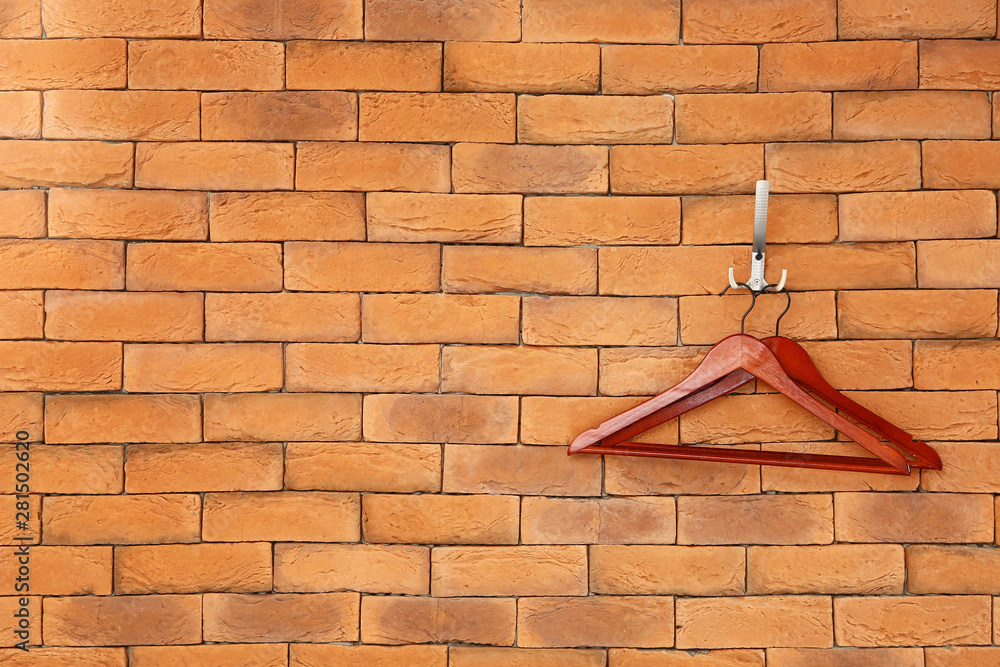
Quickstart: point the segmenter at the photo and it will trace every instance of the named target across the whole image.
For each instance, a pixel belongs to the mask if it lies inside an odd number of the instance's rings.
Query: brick
[[[207,542],[267,541],[354,542],[360,538],[360,518],[361,504],[358,494],[317,492],[305,493],[287,491],[264,492],[207,493],[204,497],[202,539]]]
[[[597,250],[588,248],[540,248],[465,246],[445,246],[443,252],[442,284],[446,292],[473,293],[506,292],[512,291],[555,294],[595,294],[597,290]]]
[[[5,39],[0,45],[0,60],[8,65],[0,76],[0,88],[7,90],[28,90],[124,88],[126,84],[126,41],[121,39],[33,40]]]
[[[840,39],[874,39],[897,38],[905,39],[947,37],[994,37],[996,30],[997,5],[991,0],[965,0],[961,2],[932,2],[913,5],[897,0],[880,0],[876,2],[866,2],[859,0],[846,0],[840,3],[838,18]]]
[[[336,0],[332,2],[316,0],[294,0],[276,6],[259,0],[247,0],[236,2],[229,0],[208,0],[204,5],[204,37],[211,39],[235,39],[284,41],[302,39],[363,39],[363,24],[364,10],[361,0]]]
[[[920,52],[920,87],[931,89],[951,89],[990,90],[995,89],[1000,82],[1000,65],[997,58],[1000,53],[1000,45],[993,41],[947,40],[921,41]],[[944,12],[949,19],[955,16],[952,12]]]
[[[983,190],[963,191],[935,191],[843,194],[839,198],[840,241],[902,241],[932,239],[992,237],[997,233],[997,210],[993,193]]]
[[[967,546],[952,546],[911,545],[906,549],[907,574],[907,592],[922,594],[995,594],[1000,590],[1000,580],[997,576],[997,567],[1000,550]]]
[[[165,595],[117,596],[89,596],[49,597],[44,604],[44,624],[42,629],[48,643],[65,646],[104,644],[130,645],[135,644],[162,645],[169,644],[190,644],[202,641],[201,619],[201,597],[193,595]]]
[[[231,292],[248,291],[278,291],[282,286],[281,245],[268,243],[143,243],[129,245],[127,266],[127,285],[129,290],[170,291],[179,290],[207,290]]]
[[[453,149],[453,183],[456,192],[488,193],[595,194],[608,192],[608,148],[601,146],[563,146],[480,144],[456,144]]]
[[[913,243],[859,243],[852,244],[794,245],[773,246],[768,258],[772,266],[787,270],[790,277],[787,288],[795,290],[823,290],[907,288],[916,286],[916,258]]]
[[[0,278],[0,286],[4,289],[103,289],[120,290],[124,285],[123,277],[124,244],[113,241],[87,240],[0,240],[0,261],[7,269],[4,276]]]
[[[671,345],[677,341],[676,299],[661,297],[647,297],[626,299],[611,297],[524,297],[523,302],[523,343],[533,345]]]
[[[208,203],[205,193],[191,192],[52,188],[49,192],[48,215],[49,236],[59,238],[87,238],[153,240],[206,240],[208,236]]]
[[[45,92],[43,130],[45,138],[67,139],[134,140],[198,140],[200,135],[198,93],[181,91],[117,91],[58,90]]]
[[[714,400],[697,411],[682,416],[680,420],[680,436],[683,443],[727,444],[751,442],[777,442],[827,440],[834,436],[833,428],[820,420],[788,398],[779,394],[732,394]]]
[[[983,644],[990,641],[990,598],[986,596],[908,596],[904,597],[844,597],[835,599],[835,631],[837,643],[843,646],[941,645]]]
[[[277,42],[251,41],[196,41],[146,40],[131,42],[129,47],[128,86],[134,89],[177,90],[281,90],[284,86],[284,45]]]
[[[41,2],[35,0],[14,0],[0,8],[0,37],[6,38],[19,37],[42,37],[42,32],[40,9]],[[3,651],[4,654],[9,652]]]
[[[205,418],[204,431],[205,439],[211,441],[238,441],[242,440],[267,441],[358,440],[361,435],[361,397],[353,394],[297,394],[273,393],[236,395],[212,394],[205,396]]]
[[[993,439],[996,432],[993,416],[994,405],[992,392],[985,391],[947,392],[910,392],[906,394],[895,392],[844,392],[851,398],[921,439],[930,440],[942,440]]]
[[[722,299],[715,295],[682,297],[679,301],[680,321],[680,338],[684,345],[713,345],[724,337],[735,333],[748,306],[746,295],[737,293]],[[837,333],[835,292],[807,292],[797,294],[781,324],[783,334],[799,341],[835,338]],[[760,337],[771,335],[775,329],[775,321],[785,307],[786,301],[779,298],[771,298],[758,301],[753,312],[746,319],[746,330],[748,334]],[[888,338],[883,335],[872,335],[871,338]],[[900,294],[898,290],[883,294]]]
[[[757,48],[749,46],[728,46],[657,45],[647,46],[625,45],[610,45],[602,48],[602,94],[648,94],[702,92],[751,92],[757,90]]]
[[[36,141],[4,140],[0,145],[0,187],[7,188],[72,186],[85,187],[131,187],[133,183],[133,145],[128,143],[113,143],[90,141]]]
[[[317,294],[284,292],[271,294],[207,294],[205,308],[205,340],[265,340],[285,342],[304,341],[357,341],[360,337],[360,298],[354,294]]]
[[[738,598],[684,598],[677,600],[676,608],[677,630],[676,644],[678,648],[695,649],[712,648],[785,646],[798,647],[831,647],[833,638],[832,598],[823,596],[755,596]]]
[[[601,461],[596,457],[567,457],[564,452],[555,448],[499,445],[445,445],[442,491],[449,493],[487,493],[554,496],[595,496],[601,494]]]
[[[441,45],[432,43],[352,42],[306,41],[290,41],[286,46],[286,85],[289,90],[300,89],[433,92],[441,90],[443,59]]]
[[[50,546],[32,545],[29,558],[31,593],[41,595],[110,595],[112,591],[112,548],[101,546]],[[24,555],[18,553],[17,547],[2,547],[0,551],[0,562],[9,573],[17,573],[19,565],[23,565]],[[18,594],[15,578],[11,577],[11,582],[4,585],[3,594],[13,596]]]
[[[284,270],[286,288],[294,290],[358,292],[380,292],[437,291],[440,286],[441,249],[437,244],[417,244],[354,242],[290,242],[285,244]]]
[[[82,648],[72,647],[37,647],[33,646],[29,653],[19,648],[0,649],[0,657],[11,667],[57,667],[64,664],[68,661],[76,661],[92,665],[96,667],[126,667],[126,647],[86,647]]]
[[[439,345],[309,344],[289,344],[285,348],[286,378],[286,390],[292,392],[330,391],[335,392],[437,392],[439,385]]]
[[[1000,359],[1000,348],[995,341],[918,341],[914,347],[914,386],[919,389],[933,390],[980,389],[1000,389],[1000,369],[997,364]]]
[[[519,142],[547,144],[591,144],[672,143],[674,129],[673,120],[674,100],[668,97],[591,96],[584,95],[521,95],[518,100],[517,121]]]
[[[248,667],[281,667],[288,663],[288,644],[273,643],[275,644],[204,644],[184,646],[144,646],[130,647],[130,664],[134,667],[151,667],[176,661],[184,664],[201,666],[227,664],[239,664]]]
[[[353,140],[357,138],[357,96],[351,93],[331,92],[304,92],[283,91],[269,92],[205,93],[202,97],[202,137],[207,140],[254,140],[277,141],[310,140]]]
[[[360,93],[360,127],[359,138],[364,141],[445,142],[477,141],[482,142],[513,142],[515,135],[515,95],[495,93],[469,94],[447,93],[400,93]]]
[[[125,349],[124,376],[124,390],[132,392],[234,392],[279,390],[283,384],[283,350],[279,344],[254,343],[200,343],[187,345],[169,344],[142,344],[128,345]]]
[[[199,294],[118,292],[48,291],[46,299],[45,321],[47,338],[57,340],[175,342],[200,340],[202,335],[203,297]]]
[[[302,190],[328,190],[361,191],[377,190],[443,192],[451,192],[451,152],[449,146],[394,143],[299,143],[296,152],[296,188]]]
[[[832,0],[810,3],[805,3],[795,0],[783,0],[779,2],[755,2],[739,9],[728,3],[717,0],[686,0],[683,17],[684,44],[727,44],[771,42],[813,42],[837,39],[837,4]]]
[[[175,593],[198,593],[210,591],[245,592],[263,592],[272,589],[271,546],[268,542],[255,543],[118,546],[115,555],[115,594]],[[179,563],[185,563],[183,568],[175,567]]]
[[[426,241],[455,242],[518,243],[521,238],[522,197],[517,195],[433,194],[369,193],[367,197],[367,229],[369,241],[415,242]]]
[[[928,141],[923,143],[923,179],[924,187],[946,189],[969,188],[985,188],[992,189],[1000,187],[1000,180],[990,166],[1000,159],[1000,144],[989,141]]]
[[[582,545],[563,546],[463,547],[438,547],[433,550],[431,568],[431,587],[434,597],[467,596],[491,596],[586,595],[588,590],[587,557],[586,547]]]
[[[452,647],[449,652],[450,664],[454,667],[602,667],[606,664],[604,651],[593,649],[533,649],[489,647]]]
[[[26,139],[40,139],[42,132],[42,98],[41,93],[33,91],[12,91],[0,93],[0,134],[1,138]]]
[[[249,594],[209,593],[203,596],[204,640],[214,642],[328,642],[357,641],[359,634],[360,596],[356,593],[284,594],[253,595]]]
[[[5,495],[0,502],[0,514],[4,521],[4,527],[0,529],[0,545],[11,546],[21,546],[26,544],[37,545],[41,540],[41,525],[40,521],[42,498],[36,494],[28,495],[27,501],[17,501],[15,495]],[[15,517],[24,521],[23,517],[18,517],[16,513],[24,510],[17,510],[16,502],[27,502],[29,515],[27,519],[27,527],[19,526],[15,521]],[[11,631],[13,626],[9,626],[3,630]]]
[[[147,188],[221,190],[292,189],[294,180],[294,150],[291,144],[250,143],[174,142],[170,143],[140,143],[136,149],[136,187]]]
[[[848,92],[834,94],[834,140],[919,139],[990,139],[990,103],[983,93],[938,91],[904,91],[900,92]]]
[[[594,427],[601,422],[641,403],[643,399],[628,397],[522,397],[521,443],[527,444],[567,445],[584,430]],[[678,444],[676,421],[668,423],[638,435],[633,440],[640,442],[660,442],[666,444]]]
[[[201,405],[197,396],[147,396],[111,395],[103,396],[46,396],[46,442],[52,443],[149,442],[201,442]]]
[[[768,544],[772,545],[827,544],[833,541],[834,510],[832,496],[810,494],[790,495],[756,495],[727,497],[701,496],[681,497],[678,501],[678,544]]]
[[[171,0],[153,5],[134,1],[99,0],[95,2],[83,2],[79,0],[56,0],[42,4],[42,16],[46,37],[126,37],[139,38],[172,37],[201,37],[201,4],[195,0]]]
[[[771,141],[807,141],[828,140],[831,136],[831,103],[829,94],[816,92],[783,93],[692,95],[685,94],[676,96],[677,142],[683,144],[764,142]]]
[[[911,357],[912,347],[910,341],[838,341],[804,342],[803,345],[821,373],[831,384],[841,390],[909,388],[913,386]],[[856,370],[860,367],[866,368],[866,376],[860,377]]]
[[[977,664],[989,665],[991,661],[995,663],[1000,654],[1000,650],[996,647],[971,647],[954,646],[950,647],[928,647],[923,650],[927,667],[958,667],[962,665]]]
[[[677,244],[680,239],[680,197],[618,197],[611,196],[590,198],[570,197],[529,197],[524,200],[524,245],[575,245],[594,244],[598,245]]]
[[[442,391],[475,394],[593,395],[597,392],[597,357],[596,350],[515,346],[464,346],[456,347],[448,346],[443,349],[441,361]]]
[[[767,648],[767,663],[779,667],[850,667],[856,665],[865,665],[871,667],[923,667],[924,651],[919,648],[848,648],[836,647],[823,649],[797,648]]]
[[[707,651],[655,650],[625,649],[609,649],[610,667],[763,667],[765,658],[764,649],[719,649]]]
[[[848,338],[969,338],[992,337],[996,335],[996,292],[989,290],[890,290],[886,291],[849,291],[839,293],[837,302],[840,337]]]
[[[606,544],[667,544],[676,542],[675,503],[673,498],[604,498],[600,499],[526,498],[521,501],[521,542],[527,544],[570,544],[583,543]]]
[[[683,595],[741,595],[744,591],[746,560],[744,548],[737,547],[635,546],[601,546],[590,547],[590,576],[592,591],[599,594],[621,595],[633,594],[656,595],[664,594]]]
[[[750,192],[757,180],[763,178],[764,169],[763,150],[760,144],[731,145],[677,146],[616,146],[610,150],[611,192],[618,194],[720,194]]]
[[[448,661],[449,647],[442,645],[418,645],[396,646],[315,644],[289,644],[289,654],[281,656],[290,660],[289,664],[293,667],[320,667],[324,665],[335,664],[344,667],[366,667],[370,665],[392,665],[398,667],[446,667]]]
[[[190,445],[170,444],[144,444],[130,445],[124,467],[126,480],[125,488],[128,493],[154,493],[277,490],[282,488],[282,469],[283,449],[280,443],[199,443]]]
[[[754,202],[754,197],[747,195],[734,196],[684,197],[682,203],[684,221],[683,240],[686,245],[740,244],[752,237]],[[826,243],[836,239],[838,226],[837,198],[831,195],[770,195],[768,202],[768,236],[772,243]]]
[[[993,510],[991,497],[987,494],[895,494],[873,493],[839,493],[835,495],[836,509],[836,536],[839,541],[864,542],[984,542],[993,540]]]
[[[519,499],[515,496],[485,495],[388,495],[366,494],[364,498],[362,521],[365,542],[374,543],[457,544],[516,544],[518,540]],[[483,522],[482,517],[490,517],[488,522]]]
[[[761,484],[763,491],[772,491],[802,493],[844,491],[915,491],[921,482],[916,475],[887,475],[882,473],[833,471],[773,466],[761,467]],[[779,443],[767,444],[764,448],[776,451],[791,451],[807,454],[870,457],[871,453],[853,442],[803,442],[799,443]]]
[[[368,442],[325,443],[289,443],[285,450],[285,484],[288,489],[307,490],[398,492],[439,491],[441,487],[441,446],[436,444],[373,443]]]
[[[444,41],[449,40],[476,41],[518,41],[520,37],[520,4],[515,0],[473,0],[469,2],[458,2],[454,0],[365,0],[365,36],[367,40],[390,41]]]
[[[601,47],[597,45],[583,44],[547,44],[447,41],[444,47],[443,85],[445,90],[460,92],[480,91],[530,93],[597,93],[599,88]]]
[[[32,444],[30,451],[32,467],[30,483],[31,489],[40,493],[79,494],[107,494],[121,493],[123,489],[124,448],[116,445],[48,445]],[[16,456],[22,452],[10,447],[2,455],[9,463],[9,468],[14,471]],[[17,483],[13,475],[3,487],[3,493],[15,493]],[[40,428],[28,433],[38,439],[41,433]]]
[[[257,192],[212,193],[208,196],[211,215],[211,236],[213,241],[289,241],[293,240],[344,241],[365,239],[365,204],[363,195],[351,193]]]
[[[364,342],[403,343],[451,343],[488,344],[517,343],[519,338],[520,298],[512,295],[388,294],[367,294],[362,296],[362,329]]]
[[[316,592],[346,590],[374,593],[425,595],[429,592],[430,570],[430,548],[421,546],[391,545],[387,546],[323,544],[275,544],[274,549],[274,590],[285,592]]]
[[[613,12],[608,12],[611,7],[605,0],[586,0],[582,2],[574,2],[567,0],[528,0],[523,3],[522,18],[522,42],[534,42],[665,43],[676,44],[679,39],[680,17],[680,1],[650,3],[634,0],[616,3]]]
[[[627,347],[605,348],[600,351],[600,390],[602,395],[608,396],[655,395],[681,381],[697,368],[703,360],[708,349],[703,347],[679,346],[656,348]]]
[[[853,41],[837,42],[831,41],[806,44],[767,44],[761,47],[759,89],[763,92],[806,90],[888,90],[917,88],[917,42],[893,41]]]
[[[674,640],[674,598],[666,596],[588,596],[584,597],[546,597],[522,599],[518,605],[518,645],[526,647],[618,646],[655,647],[673,646]]]
[[[740,464],[723,464],[711,462],[685,461],[662,459],[650,459],[643,457],[615,456],[604,459],[605,474],[604,487],[607,494],[618,495],[723,494],[741,494],[758,493],[760,489],[760,476],[758,468]]]
[[[43,304],[43,292],[39,290],[30,291],[6,291],[0,292],[0,308],[4,313],[5,319],[0,325],[0,338],[7,339],[42,338],[43,334],[44,309]]]
[[[903,548],[898,545],[858,545],[837,544],[820,546],[750,546],[747,551],[747,594],[842,594],[902,595],[905,573]]]
[[[106,342],[9,341],[0,343],[0,368],[0,391],[107,391],[122,389],[122,356],[120,343]]]
[[[920,144],[912,141],[893,141],[889,142],[806,144],[768,144],[765,151],[766,177],[776,192],[836,192],[885,191],[915,189],[920,188]],[[866,164],[869,170],[858,172],[858,164]]]
[[[928,491],[939,491],[985,493],[995,493],[998,486],[996,448],[996,443],[958,442],[937,442],[932,446],[941,457],[945,468],[941,471],[922,471],[921,476],[921,488]]]
[[[621,295],[659,296],[664,295],[674,296],[717,293],[718,276],[726,274],[727,267],[745,262],[745,248],[733,246],[681,246],[669,247],[624,247],[600,248],[599,255],[600,289],[602,294]],[[659,269],[664,266],[672,267],[668,274]]]
[[[452,642],[513,646],[515,635],[516,603],[513,598],[500,599],[480,598],[441,598],[401,596],[365,596],[362,601],[361,618],[361,640],[366,643],[403,644],[434,642]]]
[[[42,502],[42,526],[46,544],[146,544],[196,542],[201,539],[201,498],[195,494],[46,496]]]
[[[39,238],[46,235],[46,193],[41,190],[7,190],[0,192],[0,204],[6,212],[4,218],[0,223],[0,237],[31,238]]]

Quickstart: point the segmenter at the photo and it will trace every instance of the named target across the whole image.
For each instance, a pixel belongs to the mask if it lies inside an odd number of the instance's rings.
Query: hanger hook
[[[761,292],[750,290],[752,297],[752,301],[750,306],[744,314],[741,320],[741,329],[740,333],[744,334],[745,321],[750,312],[752,311],[755,306],[756,299]]]
[[[775,337],[779,336],[779,331],[780,323],[783,318],[790,308],[790,292],[784,291],[787,300],[786,307],[778,317],[776,321],[775,330]]]

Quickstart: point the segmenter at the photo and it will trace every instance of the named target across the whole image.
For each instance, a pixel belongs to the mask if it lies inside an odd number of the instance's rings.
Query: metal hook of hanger
[[[736,283],[733,266],[729,268],[729,286],[734,289],[745,287],[751,291],[759,293],[765,290],[781,291],[784,287],[787,276],[787,270],[783,269],[780,281],[777,285],[767,283],[764,275],[766,243],[767,210],[769,191],[769,181],[759,179],[756,183],[754,228],[754,237],[751,258],[751,275],[747,283]]]

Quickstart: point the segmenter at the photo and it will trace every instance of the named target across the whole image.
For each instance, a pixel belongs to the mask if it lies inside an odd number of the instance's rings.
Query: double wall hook
[[[754,234],[751,258],[751,274],[748,283],[736,283],[733,266],[729,268],[729,286],[734,289],[745,287],[752,292],[760,293],[766,290],[781,291],[784,287],[787,276],[787,270],[783,269],[780,281],[776,285],[767,283],[764,275],[766,242],[767,213],[769,190],[769,180],[757,180],[756,185],[754,229]]]

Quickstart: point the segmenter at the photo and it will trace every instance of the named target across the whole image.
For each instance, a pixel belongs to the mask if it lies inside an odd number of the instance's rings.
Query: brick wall
[[[994,493],[1000,492],[997,190],[1000,180],[1000,46],[993,0],[187,0],[3,0],[0,14],[0,440],[4,441],[0,479],[0,645],[13,646],[18,537],[30,536],[31,653],[0,648],[3,664],[471,667],[931,666],[1000,664],[1000,552],[996,546]],[[769,276],[786,269],[793,300],[781,330],[803,343],[832,384],[937,448],[945,470],[893,476],[565,454],[571,437],[681,380],[717,340],[736,331],[748,294],[718,296],[730,265],[746,276],[756,179],[772,183]],[[644,437],[655,441],[856,454],[860,448],[765,386],[714,401]],[[27,431],[30,447],[30,519],[16,528],[15,432]],[[750,333],[767,335],[785,299],[766,295],[750,318]]]

